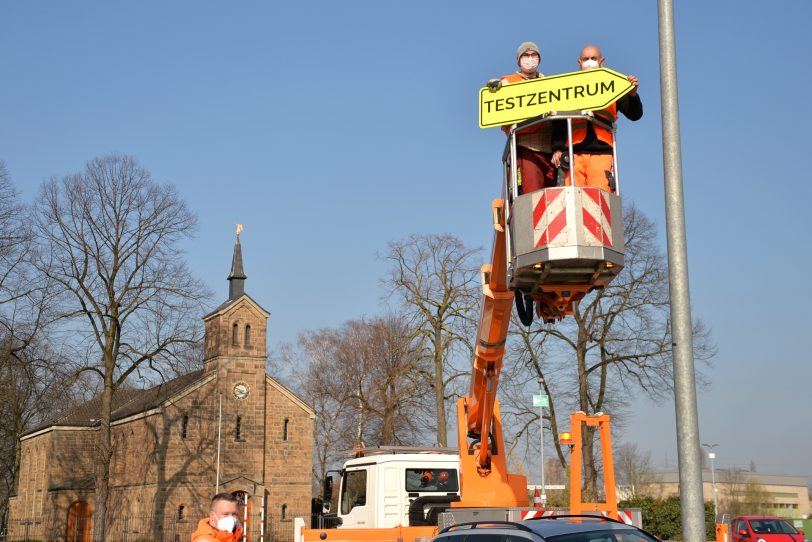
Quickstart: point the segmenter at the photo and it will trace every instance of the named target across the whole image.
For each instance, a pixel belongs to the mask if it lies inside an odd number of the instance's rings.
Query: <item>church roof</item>
[[[214,315],[224,310],[230,306],[236,303],[243,298],[247,298],[249,300],[261,310],[266,313],[271,314],[252,298],[247,294],[243,294],[236,299],[229,299],[224,302],[219,306],[204,316],[203,319],[205,320]]]
[[[232,267],[229,275],[227,279],[229,282],[229,299],[235,300],[245,293],[244,286],[246,277],[243,266],[241,247],[239,236],[239,227],[235,243],[232,262]]]
[[[238,234],[237,236],[233,250],[232,265],[228,280],[243,280],[247,278],[244,271],[240,240]]]
[[[170,398],[187,388],[195,384],[205,376],[203,370],[197,370],[186,374],[160,384],[149,389],[139,389],[121,388],[114,393],[112,400],[111,422],[125,418],[157,407]],[[98,417],[100,409],[101,394],[25,432],[23,436],[31,434],[53,426],[92,427],[98,425]]]

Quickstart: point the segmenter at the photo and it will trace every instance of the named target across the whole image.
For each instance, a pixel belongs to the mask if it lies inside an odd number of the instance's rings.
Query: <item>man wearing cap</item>
[[[547,187],[556,185],[553,167],[551,161],[551,137],[552,131],[550,123],[542,123],[517,134],[517,153],[516,160],[519,178],[519,194],[524,194]],[[539,78],[545,76],[537,70],[540,64],[540,54],[538,46],[530,41],[521,43],[517,50],[517,62],[519,70],[512,74],[504,76],[500,79],[493,79],[488,82],[488,87],[493,91],[498,90],[501,86]],[[509,127],[502,127],[505,132],[509,133]]]
[[[586,186],[597,187],[607,191],[615,191],[613,159],[614,138],[611,130],[583,119],[572,120],[573,159],[574,163],[573,174],[576,186]],[[639,120],[643,114],[642,102],[638,93],[638,78],[632,75],[627,78],[633,85],[632,89],[625,95],[602,110],[594,111],[595,117],[610,126],[614,125],[620,112],[630,120],[635,121]],[[588,45],[581,52],[578,62],[581,71],[603,67],[605,60],[599,48],[594,45]],[[568,146],[566,126],[555,125],[554,129],[552,162],[555,167],[561,166],[563,154]],[[567,170],[566,185],[570,185],[570,176]]]

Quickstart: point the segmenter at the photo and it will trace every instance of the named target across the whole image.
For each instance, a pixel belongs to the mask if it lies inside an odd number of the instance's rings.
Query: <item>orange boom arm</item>
[[[482,506],[526,506],[528,502],[525,477],[508,473],[499,406],[496,396],[500,372],[502,368],[507,334],[514,296],[507,283],[507,269],[504,200],[496,199],[493,203],[494,227],[495,231],[490,264],[482,266],[483,300],[477,335],[470,390],[466,398],[458,400],[458,433],[461,467],[461,500],[453,506],[469,507]]]

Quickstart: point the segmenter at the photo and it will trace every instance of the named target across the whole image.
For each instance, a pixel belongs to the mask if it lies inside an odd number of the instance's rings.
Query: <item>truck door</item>
[[[398,465],[387,465],[383,470],[383,485],[382,516],[379,520],[378,527],[387,528],[395,527],[399,525],[408,525],[404,522],[403,505],[404,499],[402,483],[401,482],[403,469]]]
[[[369,490],[367,469],[346,470],[342,476],[339,514],[343,520],[341,526],[345,528],[366,528],[375,526],[370,516],[372,507],[368,504]]]

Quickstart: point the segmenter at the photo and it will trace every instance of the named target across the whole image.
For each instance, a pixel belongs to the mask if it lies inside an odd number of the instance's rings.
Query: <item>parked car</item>
[[[739,516],[731,520],[732,529],[731,534],[731,542],[804,542],[804,532],[798,530],[789,522],[783,518],[772,516]]]
[[[499,521],[486,521],[457,524],[442,530],[432,542],[659,542],[657,538],[642,529],[611,519],[594,516],[576,516],[568,515],[531,519],[519,522]]]

